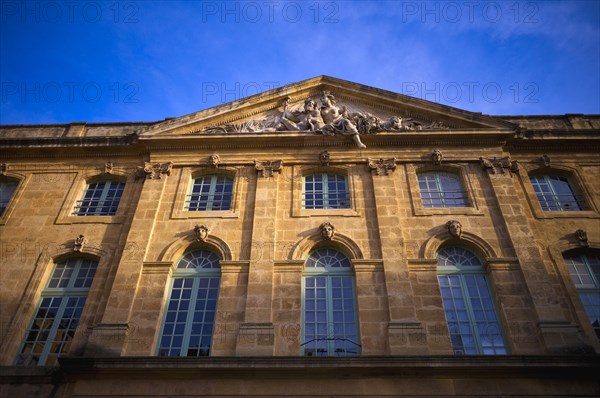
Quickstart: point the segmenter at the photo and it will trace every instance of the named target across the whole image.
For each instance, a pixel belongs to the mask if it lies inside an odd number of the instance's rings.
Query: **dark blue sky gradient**
[[[187,1],[183,2],[123,1],[69,1],[29,2],[2,0],[0,11],[0,124],[148,121],[180,116],[286,84],[324,74],[473,111],[496,115],[600,113],[600,2],[568,1],[511,2],[331,1],[314,2],[254,1]]]

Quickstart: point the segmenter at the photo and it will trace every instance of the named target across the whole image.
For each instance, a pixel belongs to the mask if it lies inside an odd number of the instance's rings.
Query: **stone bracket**
[[[265,161],[261,161],[255,160],[255,168],[261,175],[264,178],[272,177],[276,171],[278,174],[282,168],[282,160],[271,161],[269,160]]]
[[[384,159],[374,159],[368,158],[368,165],[370,170],[375,172],[375,174],[379,176],[382,175],[387,176],[391,170],[392,171],[396,169],[396,158]]]

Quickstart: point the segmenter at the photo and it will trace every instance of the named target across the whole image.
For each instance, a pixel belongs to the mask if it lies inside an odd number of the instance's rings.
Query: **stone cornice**
[[[531,375],[570,374],[585,378],[596,377],[600,370],[600,355],[549,355],[544,356],[375,356],[338,358],[334,357],[231,357],[178,358],[174,357],[118,357],[112,358],[66,357],[59,358],[61,370],[67,374],[93,373],[94,375],[105,374],[146,374],[150,371],[176,375],[188,374],[200,377],[226,373],[239,375],[247,373],[269,375],[280,373],[301,371],[303,375],[311,373],[332,375],[342,372],[346,375],[401,375],[406,374],[464,376],[468,371],[469,377],[488,376],[493,375],[499,377]]]
[[[48,148],[90,147],[104,147],[127,146],[133,145],[137,143],[138,139],[137,135],[134,134],[126,136],[82,137],[50,137],[28,138],[0,138],[0,148]]]

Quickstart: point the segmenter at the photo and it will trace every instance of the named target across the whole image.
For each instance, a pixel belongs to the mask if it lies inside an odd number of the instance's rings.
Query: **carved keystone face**
[[[196,225],[194,229],[195,234],[198,241],[206,241],[206,240],[208,236],[209,228],[205,225]]]
[[[449,234],[452,236],[456,238],[460,238],[462,233],[462,225],[457,221],[451,220],[453,221],[448,221],[446,225],[448,229]]]
[[[220,162],[220,158],[218,154],[212,154],[209,159],[209,163],[214,166],[217,166]]]
[[[323,223],[320,227],[322,237],[326,240],[331,240],[335,233],[335,229],[332,224],[328,223]]]

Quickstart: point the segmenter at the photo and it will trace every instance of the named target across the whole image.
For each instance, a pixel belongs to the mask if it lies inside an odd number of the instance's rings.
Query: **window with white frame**
[[[84,258],[72,258],[56,264],[46,287],[43,291],[36,313],[26,333],[20,352],[20,357],[30,356],[37,365],[52,366],[56,364],[59,356],[69,352],[70,346],[75,334],[98,264],[95,260]]]
[[[467,191],[465,190],[461,181],[459,175],[453,173],[433,171],[431,172],[418,173],[418,182],[422,203],[424,208],[460,208],[469,206]]]
[[[438,254],[438,280],[452,345],[455,354],[470,355],[502,355],[507,354],[507,348],[490,287],[480,259],[473,253],[466,249],[459,247],[448,247],[440,250]]]
[[[111,216],[115,215],[126,183],[115,181],[107,180],[103,181],[90,183],[87,186],[82,199],[77,201],[73,213],[74,216]]]
[[[15,191],[18,185],[18,181],[2,177],[0,177],[0,215],[1,217],[8,206],[12,197],[13,197]]]
[[[165,308],[165,313],[161,329],[158,351],[158,356],[188,356],[192,357],[209,356],[211,350],[220,281],[220,258],[214,253],[207,250],[195,250],[187,253],[180,259],[172,278],[169,300]]]
[[[566,255],[565,254],[564,259],[576,289],[598,339],[600,339],[600,251],[596,250],[589,250]]]
[[[304,356],[355,356],[360,355],[361,347],[359,341],[355,285],[355,281],[349,258],[340,251],[330,248],[319,248],[310,253],[306,262],[303,278],[303,310],[302,351]]]
[[[188,211],[231,210],[233,186],[233,178],[221,175],[204,175],[194,178],[188,194],[185,200],[184,209]]]
[[[347,177],[342,175],[329,173],[315,173],[303,177],[303,184],[302,207],[305,209],[345,209],[350,208],[350,198]]]
[[[529,177],[541,206],[544,211],[577,211],[588,210],[583,196],[576,191],[570,180],[566,177],[555,175],[536,175]]]

